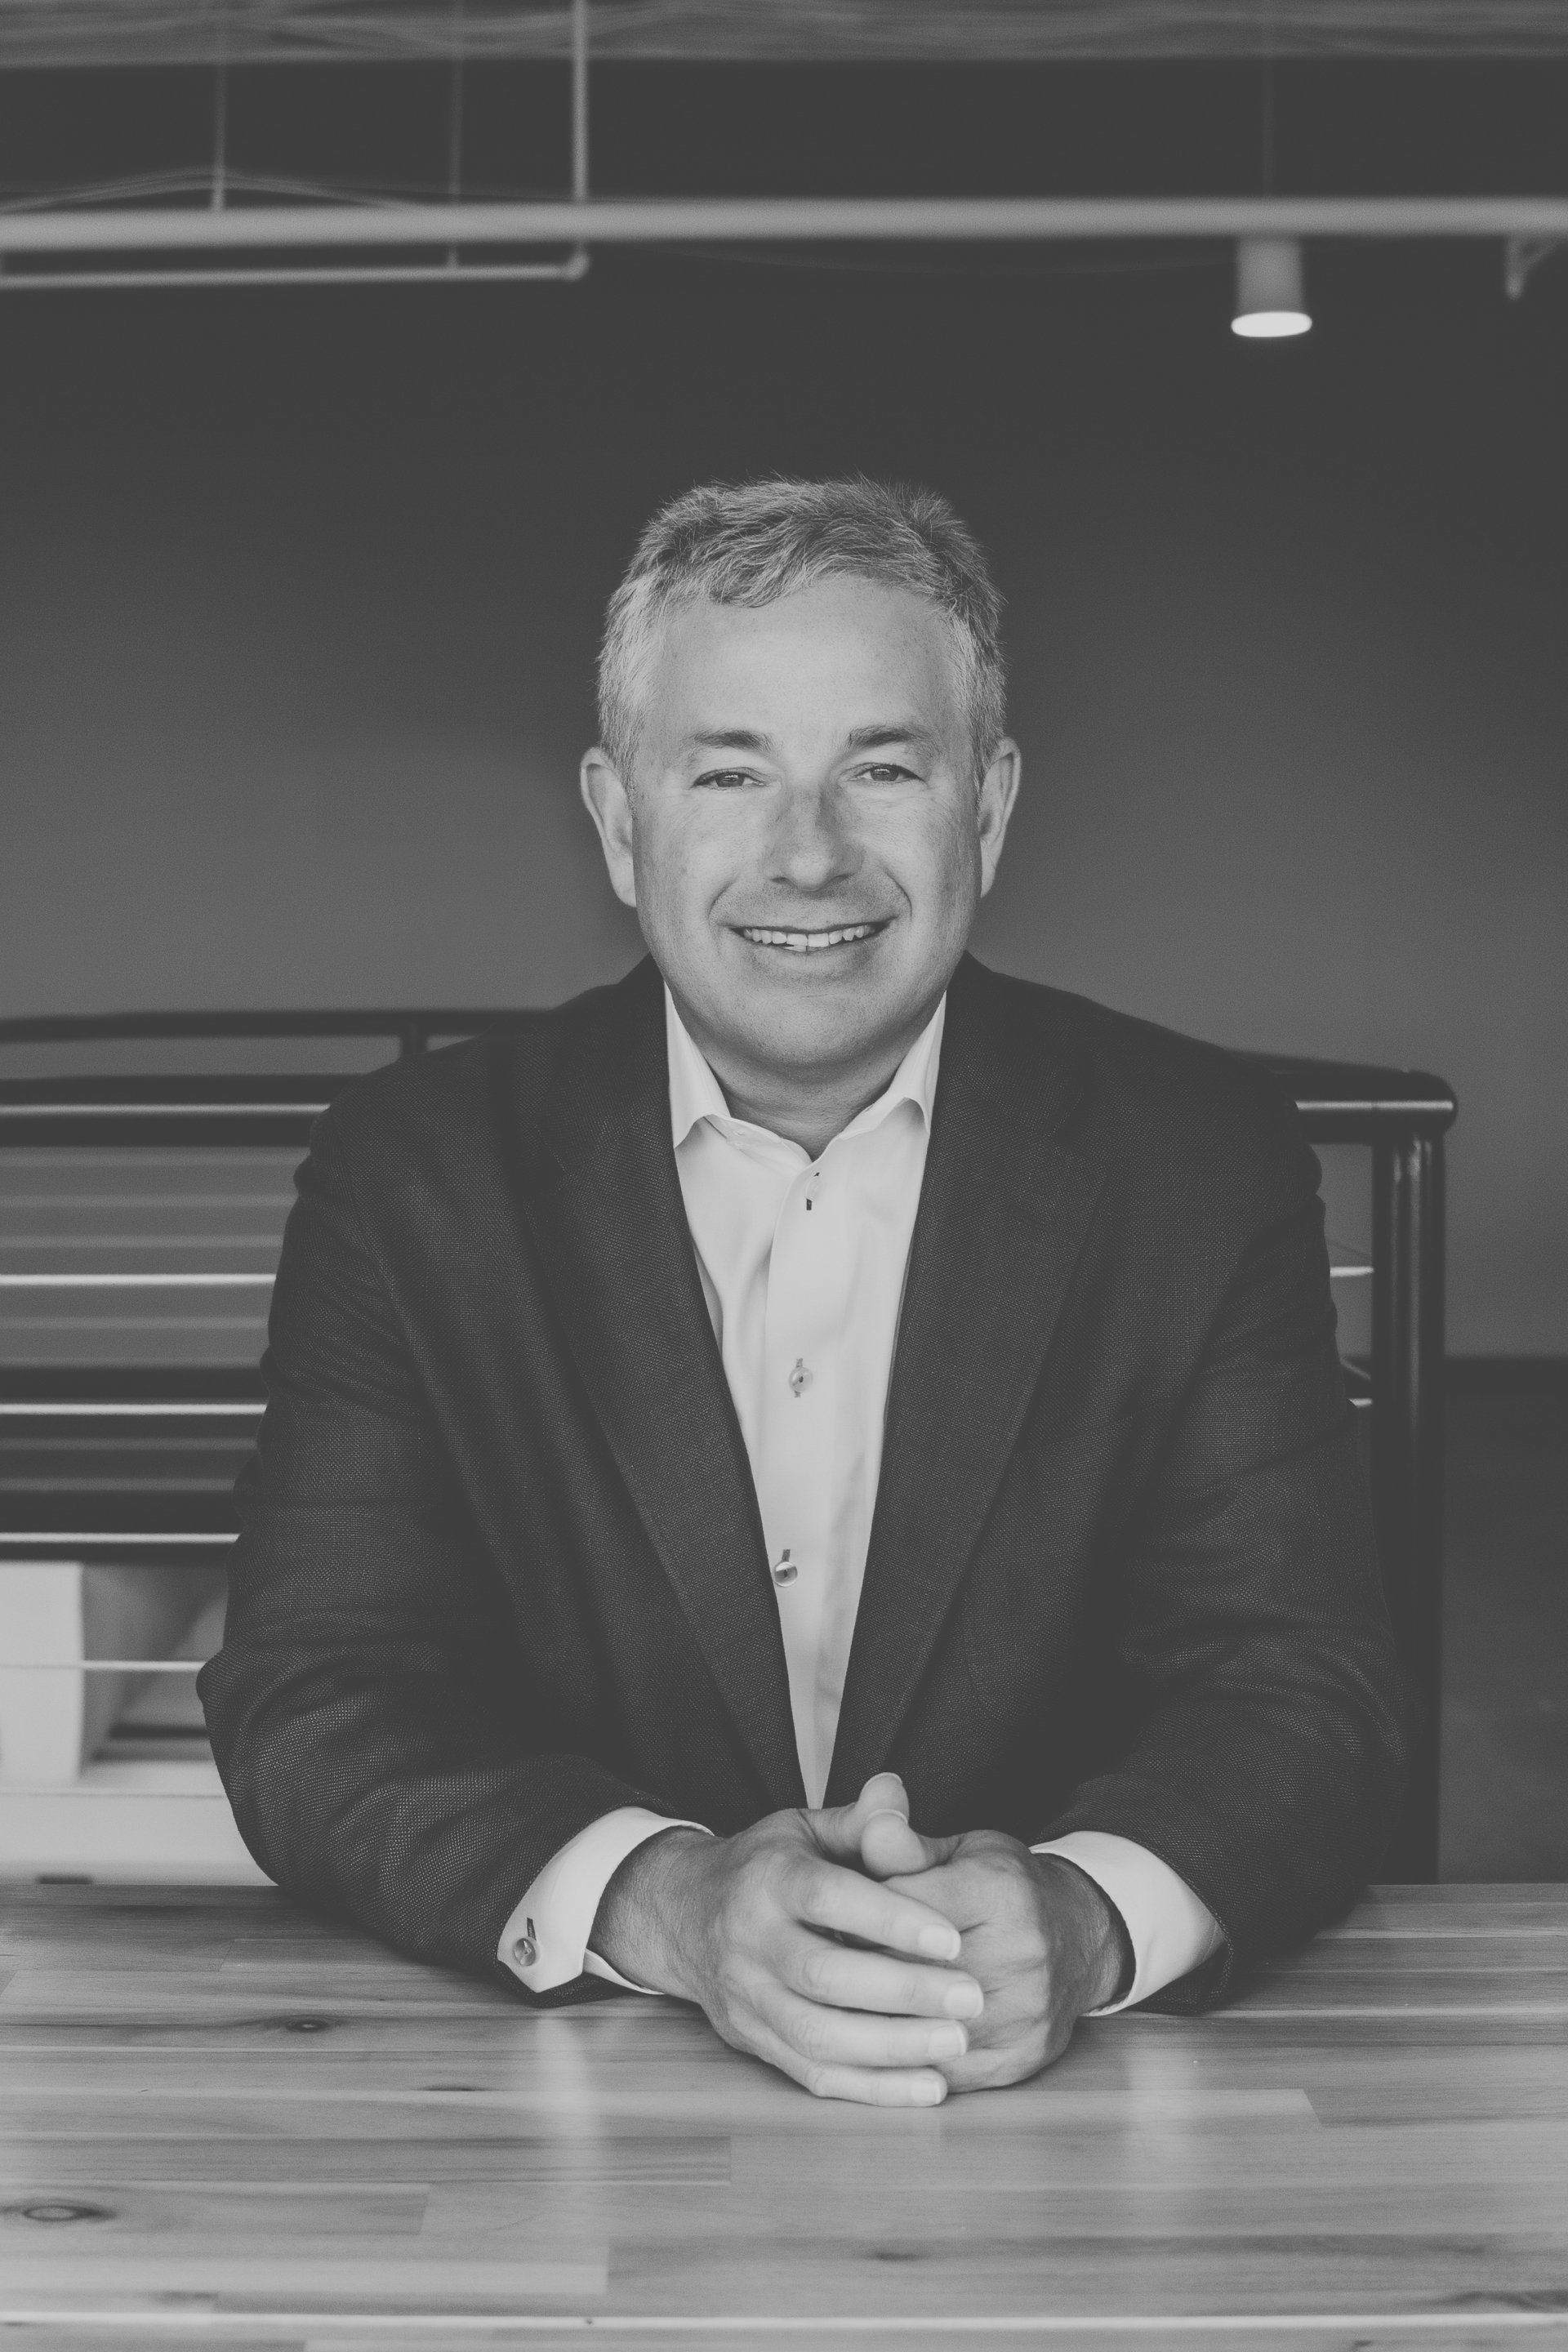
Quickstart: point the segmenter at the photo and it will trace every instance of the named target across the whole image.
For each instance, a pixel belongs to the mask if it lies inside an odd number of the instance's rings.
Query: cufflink
[[[512,1958],[520,1967],[531,1968],[537,1962],[538,1953],[533,1922],[530,1916],[525,1922],[525,1932],[514,1939],[511,1948]]]

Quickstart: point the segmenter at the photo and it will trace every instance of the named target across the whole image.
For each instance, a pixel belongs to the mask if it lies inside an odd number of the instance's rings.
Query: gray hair
[[[952,632],[976,777],[984,774],[1005,728],[1005,672],[1000,640],[1001,600],[978,542],[947,500],[927,488],[856,478],[816,481],[783,478],[696,487],[667,504],[644,529],[626,575],[609,603],[597,669],[600,738],[618,772],[628,777],[661,624],[675,606],[702,600],[756,608],[831,575],[853,575],[911,591],[939,606]]]

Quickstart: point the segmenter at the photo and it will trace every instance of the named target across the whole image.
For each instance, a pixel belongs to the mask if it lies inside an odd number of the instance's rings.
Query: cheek
[[[967,908],[977,889],[980,873],[978,845],[970,813],[948,804],[921,812],[921,819],[896,849],[889,844],[889,866],[902,884],[919,919],[941,925]]]
[[[675,928],[699,919],[721,882],[725,869],[721,846],[698,822],[667,819],[639,831],[635,846],[639,901],[645,908]]]

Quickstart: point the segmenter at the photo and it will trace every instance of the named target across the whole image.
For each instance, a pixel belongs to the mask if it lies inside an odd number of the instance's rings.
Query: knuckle
[[[790,2038],[803,2057],[811,2062],[822,2062],[827,2057],[828,2022],[818,2011],[807,2011],[797,2015],[792,2023]]]
[[[796,1906],[800,1916],[814,1923],[821,1921],[826,1916],[830,1901],[829,1884],[826,1873],[816,1866],[803,1869],[797,1875],[795,1889]]]
[[[835,1956],[829,1948],[818,1944],[807,1948],[797,1960],[797,1975],[801,1990],[811,1996],[818,1997],[830,1990],[834,1977]]]

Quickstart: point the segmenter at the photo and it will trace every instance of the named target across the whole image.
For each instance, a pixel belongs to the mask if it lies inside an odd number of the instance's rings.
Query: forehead
[[[757,608],[689,600],[666,615],[648,672],[644,726],[668,745],[691,734],[726,730],[822,737],[910,717],[942,740],[963,740],[957,656],[952,626],[935,603],[909,590],[854,576],[823,579]]]

